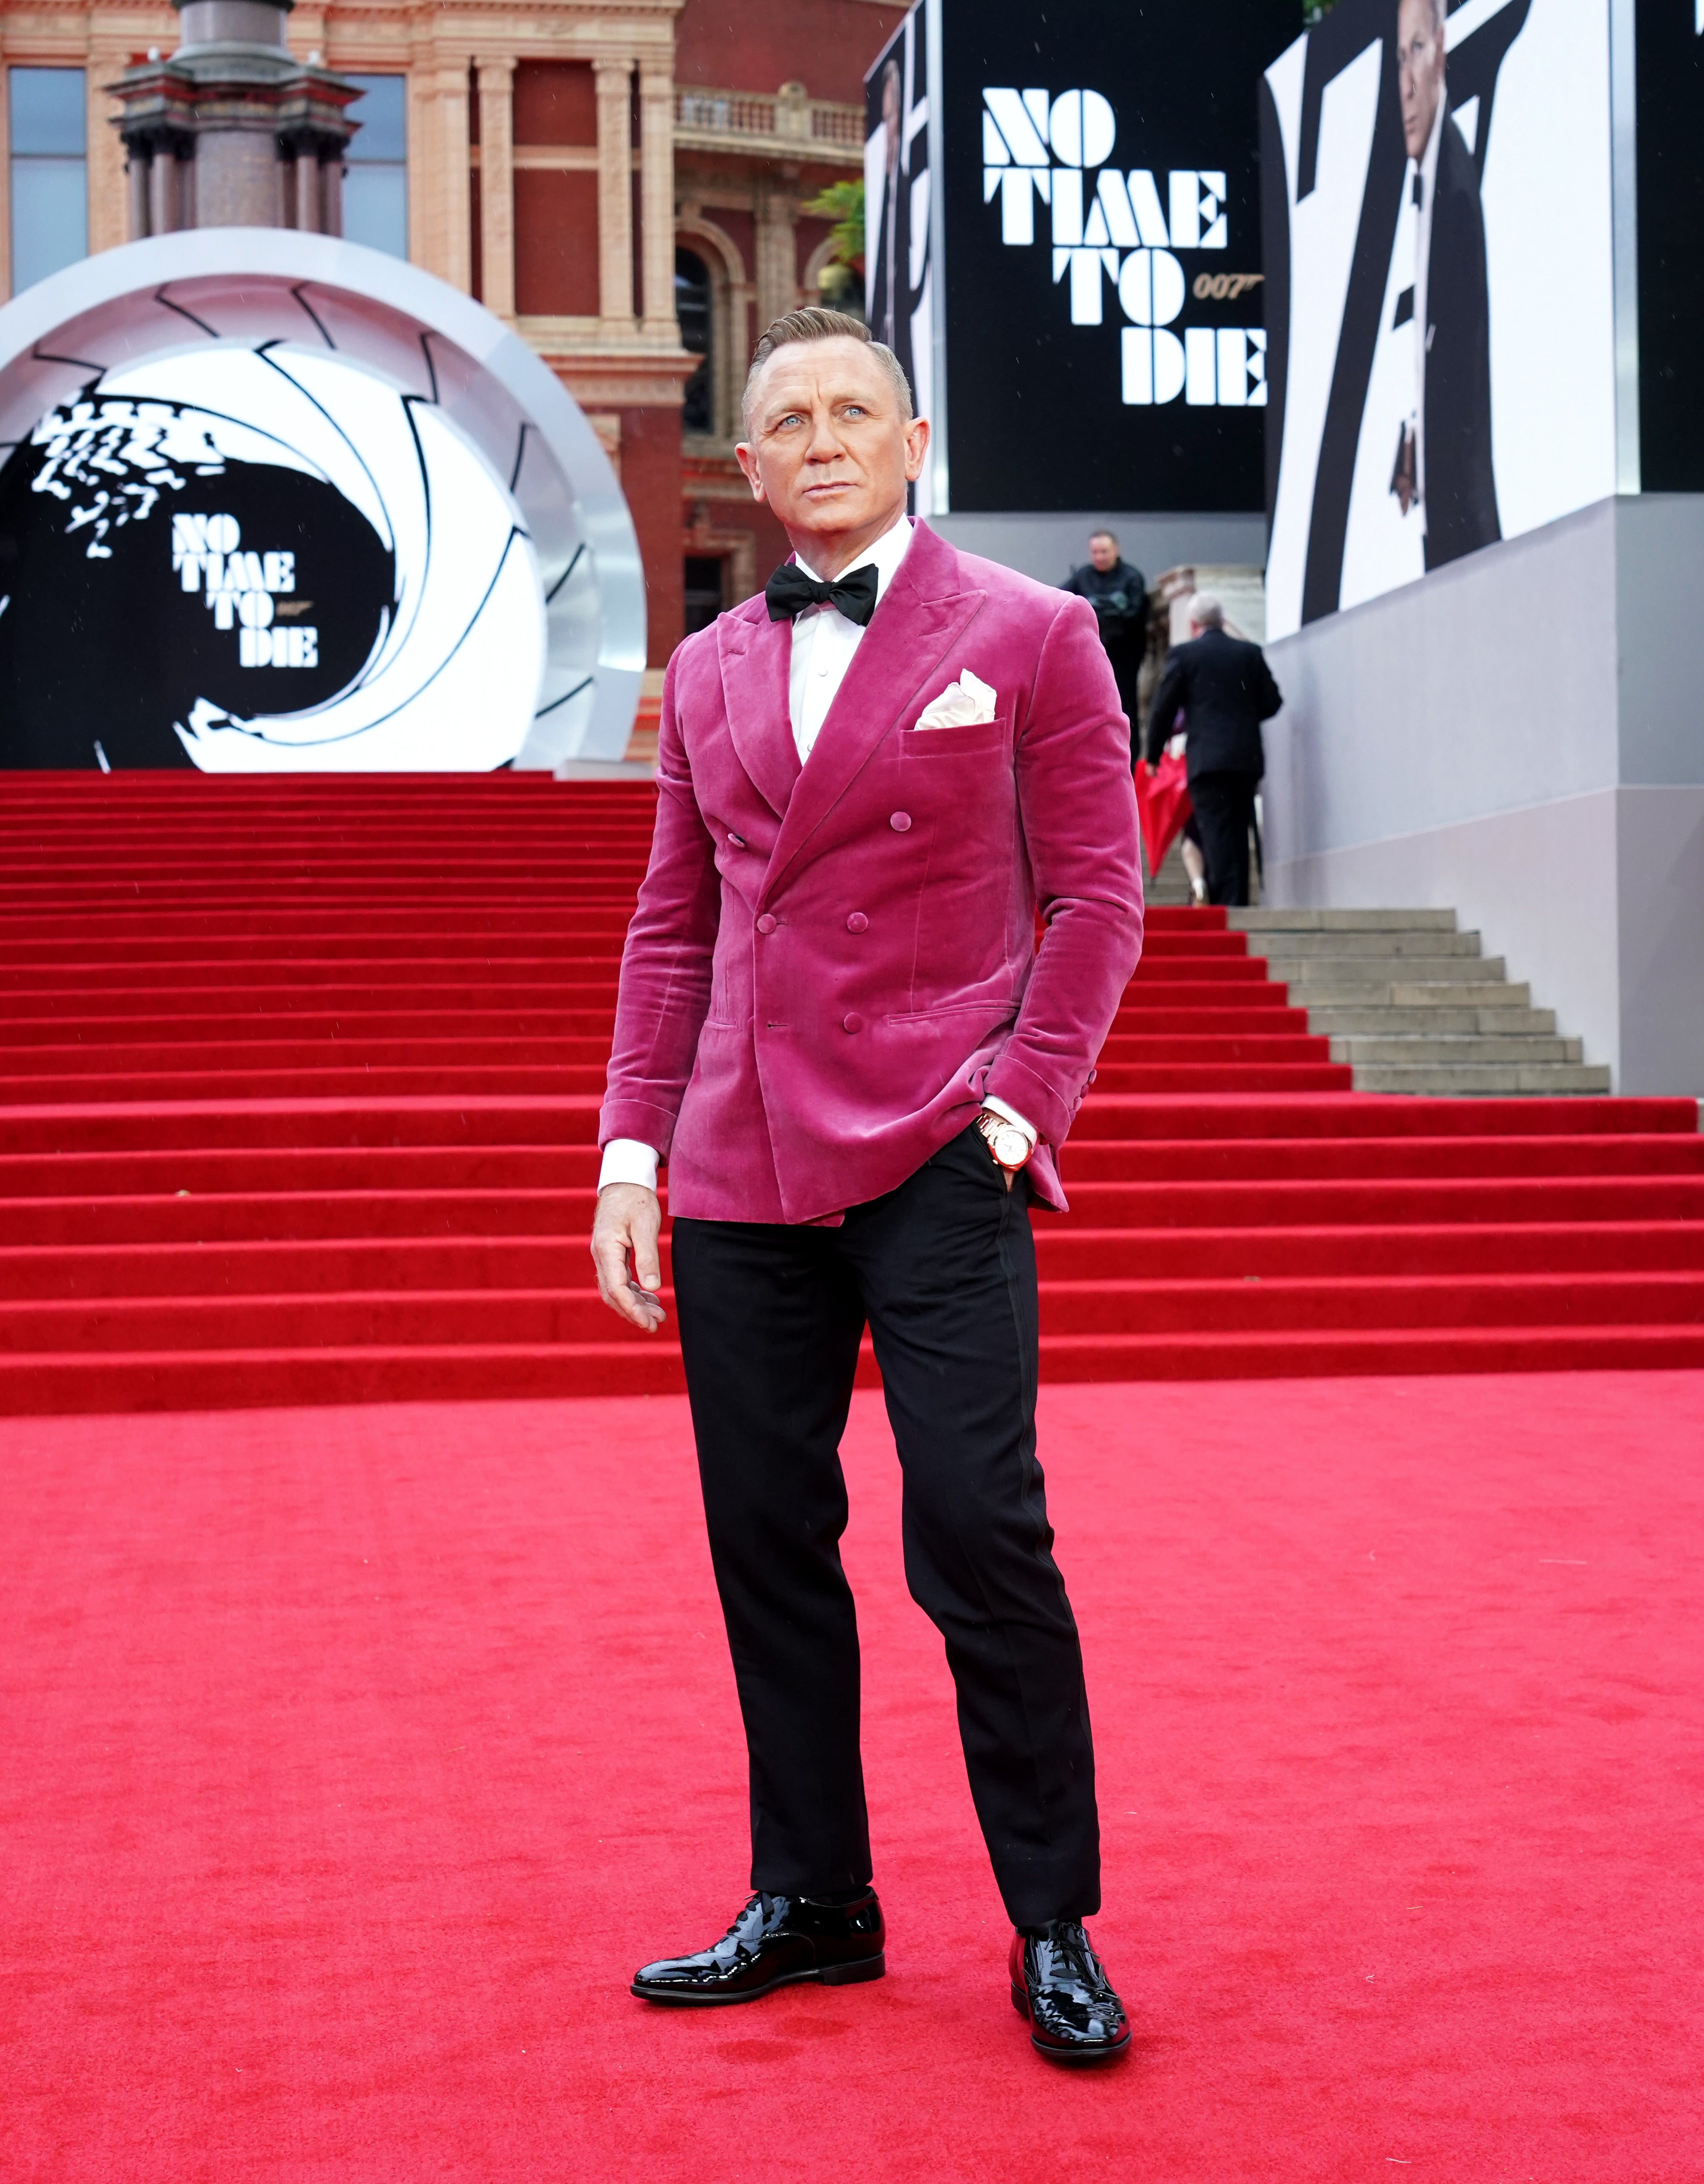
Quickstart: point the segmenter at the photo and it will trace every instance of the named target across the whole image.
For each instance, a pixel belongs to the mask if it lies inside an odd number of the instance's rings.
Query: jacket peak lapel
[[[912,545],[892,579],[852,659],[805,766],[798,772],[764,882],[763,895],[767,898],[936,669],[939,660],[984,603],[984,592],[960,588],[957,554],[922,522],[917,523]]]
[[[716,625],[718,655],[728,727],[736,755],[755,787],[779,819],[788,811],[801,771],[790,719],[791,624],[768,621],[760,597],[754,615],[737,613],[722,617]]]

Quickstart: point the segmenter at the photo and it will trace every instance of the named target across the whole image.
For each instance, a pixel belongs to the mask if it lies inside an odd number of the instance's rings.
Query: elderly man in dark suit
[[[1188,785],[1206,864],[1209,900],[1215,904],[1246,905],[1249,889],[1249,844],[1256,793],[1265,769],[1261,722],[1278,710],[1282,698],[1259,646],[1226,633],[1221,603],[1210,594],[1196,593],[1189,602],[1190,639],[1172,649],[1149,714],[1146,762],[1156,766],[1181,709],[1185,721]]]

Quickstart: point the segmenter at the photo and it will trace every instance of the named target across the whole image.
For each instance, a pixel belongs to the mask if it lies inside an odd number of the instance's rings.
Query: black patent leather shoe
[[[1064,2064],[1088,2064],[1116,2056],[1128,2048],[1131,2036],[1125,2010],[1079,1921],[1062,1919],[1051,1922],[1040,1935],[1014,1933],[1008,1958],[1013,2005],[1030,2020],[1031,2045],[1048,2059]]]
[[[752,2001],[786,1984],[813,1981],[830,1986],[880,1980],[885,1974],[885,1924],[876,1894],[869,1891],[849,1905],[830,1906],[802,1897],[761,1893],[753,1896],[720,1942],[699,1953],[655,1962],[641,1968],[632,1982],[632,1994],[656,2003],[697,2005],[729,2004]]]

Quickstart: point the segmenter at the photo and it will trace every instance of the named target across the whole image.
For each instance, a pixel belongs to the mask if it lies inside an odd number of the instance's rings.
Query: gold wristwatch
[[[975,1126],[982,1137],[996,1165],[1012,1176],[1025,1167],[1033,1151],[1033,1144],[1026,1134],[1005,1117],[985,1107],[977,1117]]]

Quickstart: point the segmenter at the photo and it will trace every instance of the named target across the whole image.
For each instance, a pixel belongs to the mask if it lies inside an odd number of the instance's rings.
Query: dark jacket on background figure
[[[1500,538],[1493,461],[1488,285],[1483,217],[1476,161],[1447,112],[1440,130],[1429,248],[1424,382],[1424,559],[1430,569]]]
[[[1282,699],[1258,645],[1211,629],[1172,649],[1150,711],[1145,753],[1149,765],[1157,765],[1181,708],[1185,715],[1188,779],[1208,773],[1234,772],[1260,777],[1265,766],[1260,722],[1277,712]]]

